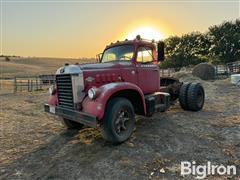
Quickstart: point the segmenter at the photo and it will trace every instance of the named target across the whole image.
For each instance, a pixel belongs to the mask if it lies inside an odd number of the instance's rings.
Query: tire
[[[180,89],[179,96],[179,100],[180,106],[183,108],[181,109],[188,110],[189,110],[188,103],[188,92],[189,86],[192,84],[190,83],[186,83],[182,85]]]
[[[83,128],[84,125],[80,123],[67,119],[63,118],[62,121],[63,125],[66,127],[68,128],[66,129],[75,129],[79,130]]]
[[[104,139],[114,144],[118,144],[123,142],[127,140],[132,134],[135,128],[135,116],[134,109],[130,101],[124,98],[115,98],[111,99],[107,105],[106,110],[103,121],[102,134]]]
[[[192,111],[198,111],[202,109],[204,104],[205,98],[205,94],[204,89],[200,83],[193,83],[189,86],[188,91],[187,99],[188,103],[188,109]]]

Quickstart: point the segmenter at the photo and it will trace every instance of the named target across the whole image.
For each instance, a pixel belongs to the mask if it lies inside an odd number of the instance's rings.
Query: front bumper
[[[45,112],[46,112],[60,116],[60,117],[68,119],[91,127],[97,127],[97,118],[94,116],[90,114],[85,113],[80,111],[77,111],[65,108],[58,106],[50,106],[49,104],[45,104],[44,107]]]

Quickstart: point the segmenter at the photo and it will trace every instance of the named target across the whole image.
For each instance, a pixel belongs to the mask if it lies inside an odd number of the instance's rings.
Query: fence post
[[[14,93],[18,92],[17,91],[17,81],[15,76],[14,78]]]
[[[20,86],[20,90],[22,93],[22,81],[21,80],[19,82]]]
[[[37,76],[35,82],[36,86],[35,90],[38,90],[38,87]]]
[[[216,78],[214,79],[218,79],[218,65],[216,65],[216,69],[215,76]]]
[[[224,73],[226,79],[228,76],[228,69],[226,63],[224,66]]]
[[[42,82],[40,78],[39,80],[40,90],[42,90]]]
[[[33,80],[31,78],[30,89],[31,93],[32,91]]]
[[[28,93],[30,90],[30,80],[28,78]]]

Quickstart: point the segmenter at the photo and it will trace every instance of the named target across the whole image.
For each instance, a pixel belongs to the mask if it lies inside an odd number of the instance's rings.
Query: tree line
[[[163,68],[175,67],[180,67],[192,65],[195,65],[202,62],[208,62],[214,64],[226,64],[226,63],[240,60],[240,19],[237,19],[233,21],[226,21],[219,25],[215,25],[208,28],[208,31],[204,33],[198,32],[193,32],[186,34],[182,35],[181,37],[177,36],[172,36],[164,40],[165,44],[165,50],[166,60],[159,65]]]

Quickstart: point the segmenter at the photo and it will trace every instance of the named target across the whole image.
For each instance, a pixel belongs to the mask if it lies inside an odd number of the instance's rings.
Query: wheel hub
[[[115,122],[116,132],[119,134],[124,131],[127,130],[127,122],[128,122],[130,118],[129,117],[129,113],[127,111],[121,110],[120,110],[117,117]]]

